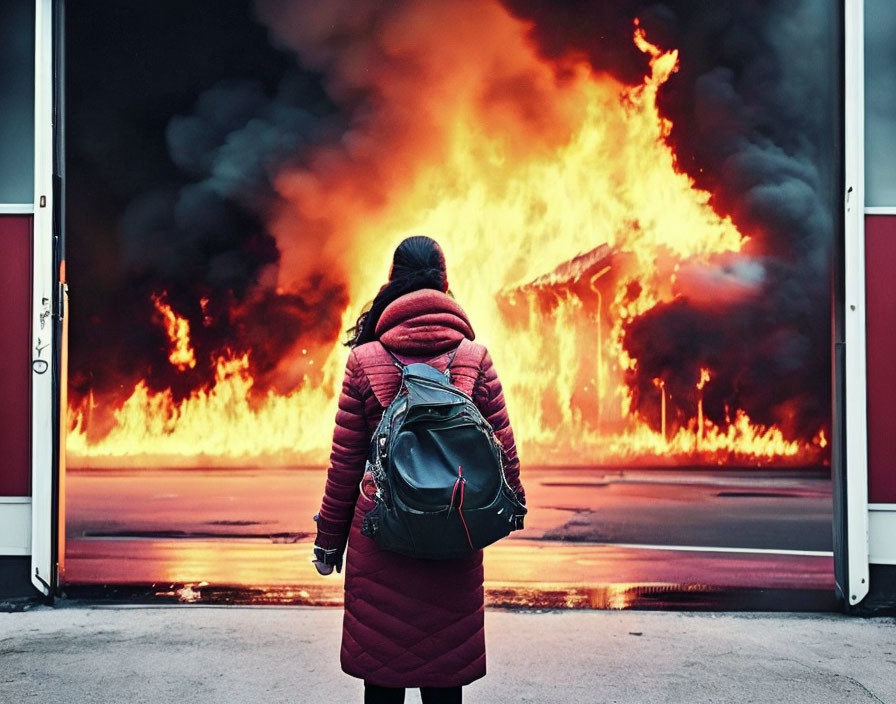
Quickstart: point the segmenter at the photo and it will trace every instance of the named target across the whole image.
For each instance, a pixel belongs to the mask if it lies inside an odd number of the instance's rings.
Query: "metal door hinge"
[[[65,307],[68,291],[68,285],[64,282],[58,282],[57,301],[57,309],[55,317],[59,320],[62,320],[65,316]]]

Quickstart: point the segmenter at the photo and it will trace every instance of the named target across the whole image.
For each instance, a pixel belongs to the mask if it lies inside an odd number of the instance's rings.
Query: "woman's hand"
[[[334,565],[323,562],[315,558],[312,562],[320,575],[326,576],[331,574],[334,569]],[[341,561],[335,565],[336,572],[341,573],[342,566]]]
[[[341,573],[343,558],[341,553],[335,549],[324,549],[315,544],[313,547],[313,557],[312,562],[315,566],[319,574],[326,576],[333,572],[334,566],[338,573]],[[317,519],[317,515],[315,515],[315,520]]]
[[[326,576],[332,573],[335,566],[337,573],[341,573],[342,567],[342,553],[334,549],[325,549],[315,544],[313,546],[313,553],[314,557],[312,561],[320,575]],[[315,523],[319,522],[320,516],[318,512],[312,517]]]

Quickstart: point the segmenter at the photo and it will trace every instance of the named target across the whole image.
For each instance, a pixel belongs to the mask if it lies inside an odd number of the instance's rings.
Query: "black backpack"
[[[508,535],[511,531],[522,527],[522,518],[527,511],[507,482],[503,469],[501,448],[493,429],[477,408],[471,397],[450,384],[450,368],[454,352],[444,373],[424,362],[404,365],[390,353],[403,374],[398,393],[386,409],[372,438],[367,468],[376,483],[375,506],[365,515],[361,532],[375,541],[381,548],[418,558],[443,559],[464,557]]]

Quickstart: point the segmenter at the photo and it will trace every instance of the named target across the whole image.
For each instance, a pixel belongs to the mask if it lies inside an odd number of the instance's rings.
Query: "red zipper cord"
[[[455,482],[449,504],[448,511],[446,517],[450,516],[450,512],[453,507],[456,492],[458,485],[461,481],[460,476]]]
[[[459,479],[461,485],[460,500],[458,508],[458,512],[464,527],[470,548],[475,549],[473,546],[469,530],[462,513],[462,509],[464,494],[464,489],[466,481],[462,476],[462,469],[460,465],[458,469]]]

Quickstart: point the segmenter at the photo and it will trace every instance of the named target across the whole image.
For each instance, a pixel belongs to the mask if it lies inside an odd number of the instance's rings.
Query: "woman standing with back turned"
[[[519,462],[500,384],[486,348],[473,342],[474,332],[464,311],[449,294],[444,254],[437,243],[426,236],[407,237],[395,251],[388,283],[381,288],[368,311],[360,316],[348,342],[351,347],[337,413],[331,462],[317,525],[314,563],[322,575],[341,569],[346,542],[345,608],[341,652],[342,670],[365,681],[365,702],[403,702],[406,687],[420,687],[424,704],[462,702],[462,687],[486,674],[482,550],[460,559],[423,560],[380,549],[373,540],[361,533],[362,518],[376,503],[360,488],[371,437],[385,409],[397,394],[402,376],[391,354],[405,364],[426,362],[442,371],[451,363],[451,383],[470,395],[501,443],[506,480],[523,504],[526,498],[519,476]]]

